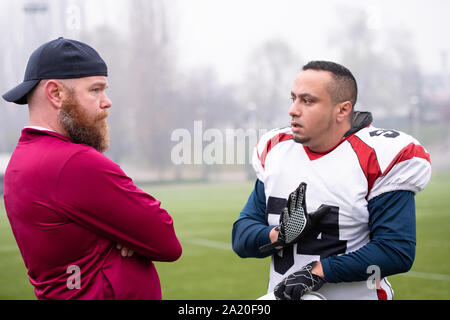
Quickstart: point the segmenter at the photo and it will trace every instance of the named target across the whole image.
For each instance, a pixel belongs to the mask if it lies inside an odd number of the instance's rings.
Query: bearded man
[[[2,96],[6,101],[29,106],[29,125],[24,128],[5,174],[5,207],[13,232],[38,299],[161,299],[161,286],[153,261],[175,261],[181,256],[181,247],[175,233],[171,216],[163,209],[155,198],[139,189],[119,166],[103,155],[109,145],[107,118],[111,102],[105,92],[108,87],[106,64],[97,52],[87,44],[69,39],[59,38],[42,45],[32,53],[27,65],[24,82]]]

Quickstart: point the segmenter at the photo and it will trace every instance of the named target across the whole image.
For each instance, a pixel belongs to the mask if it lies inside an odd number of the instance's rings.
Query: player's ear
[[[63,100],[65,93],[65,89],[62,84],[55,80],[48,80],[44,85],[44,89],[45,95],[48,100],[52,105],[54,107],[58,109],[60,109],[62,105]]]
[[[340,122],[345,121],[345,119],[347,119],[351,113],[353,107],[350,101],[345,101],[343,102],[338,104],[337,107],[336,111],[337,113],[337,121]]]

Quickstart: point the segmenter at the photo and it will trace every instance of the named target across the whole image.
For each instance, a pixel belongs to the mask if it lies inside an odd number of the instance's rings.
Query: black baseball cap
[[[33,52],[28,61],[23,82],[3,95],[3,98],[7,101],[22,105],[27,104],[27,94],[31,92],[42,79],[64,79],[79,78],[93,76],[107,76],[107,68],[106,64],[95,49],[86,44],[81,42],[60,37],[59,39],[53,40],[42,45]]]

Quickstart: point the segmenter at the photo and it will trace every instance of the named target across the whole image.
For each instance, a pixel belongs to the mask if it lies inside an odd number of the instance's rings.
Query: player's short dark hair
[[[303,70],[310,70],[327,71],[331,73],[334,81],[334,83],[329,89],[330,95],[334,102],[337,103],[346,101],[350,101],[353,107],[355,106],[357,99],[358,90],[356,81],[352,73],[345,67],[341,65],[334,62],[326,61],[312,61],[303,66]]]

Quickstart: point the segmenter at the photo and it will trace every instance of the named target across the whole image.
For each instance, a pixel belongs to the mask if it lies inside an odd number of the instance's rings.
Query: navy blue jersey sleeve
[[[233,226],[232,235],[232,246],[234,251],[242,258],[250,257],[263,258],[272,255],[275,251],[265,253],[261,254],[258,249],[261,246],[270,243],[269,233],[273,226],[268,226],[266,222],[265,212],[266,210],[266,203],[264,185],[260,180],[256,180],[255,187],[248,200],[241,212],[239,217]]]
[[[382,278],[394,274],[406,272],[412,267],[415,255],[416,234],[414,193],[407,191],[394,191],[383,194],[369,201],[368,208],[369,212],[370,242],[354,252],[337,256],[331,256],[321,260],[325,278],[329,282],[335,283],[339,282],[362,281],[366,281],[371,274],[367,272],[367,268],[372,265],[379,266]]]

